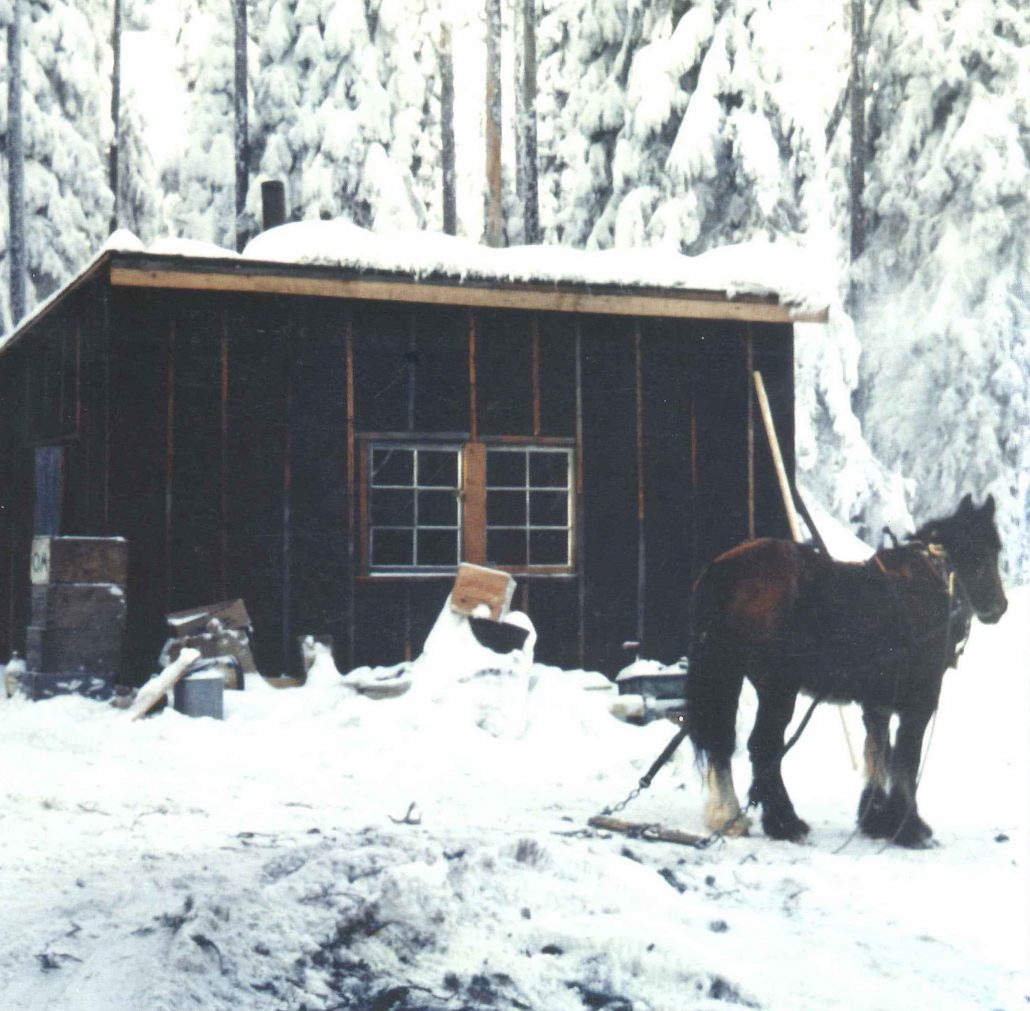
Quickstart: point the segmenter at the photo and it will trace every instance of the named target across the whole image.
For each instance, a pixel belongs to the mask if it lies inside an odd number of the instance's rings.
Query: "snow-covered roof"
[[[251,241],[242,254],[209,243],[177,238],[164,238],[146,247],[130,231],[118,230],[74,279],[36,308],[0,344],[1,350],[106,263],[112,264],[112,284],[187,289],[206,287],[202,277],[222,276],[213,288],[421,301],[451,302],[455,304],[516,306],[567,311],[782,321],[824,321],[827,307],[835,301],[834,280],[824,260],[792,243],[758,241],[717,248],[695,257],[660,249],[589,251],[557,246],[486,247],[467,239],[422,231],[374,233],[343,220],[294,222],[264,232]],[[518,296],[532,291],[537,297],[521,303]],[[297,278],[315,278],[306,288]],[[289,285],[276,280],[290,277]]]

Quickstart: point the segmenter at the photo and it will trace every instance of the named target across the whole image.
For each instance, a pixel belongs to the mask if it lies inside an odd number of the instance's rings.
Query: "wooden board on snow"
[[[200,656],[199,651],[189,648],[182,650],[176,660],[147,682],[140,690],[129,711],[130,720],[134,721],[146,714],[184,675],[188,669]]]
[[[708,845],[709,839],[705,837],[670,829],[665,829],[661,825],[643,822],[630,822],[608,816],[598,815],[590,819],[588,823],[592,828],[621,833],[644,840],[674,843],[699,848]]]

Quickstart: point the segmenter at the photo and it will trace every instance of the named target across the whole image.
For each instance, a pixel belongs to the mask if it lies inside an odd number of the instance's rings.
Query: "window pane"
[[[487,558],[488,564],[514,566],[526,564],[526,534],[524,530],[487,530]]]
[[[526,493],[522,491],[487,491],[487,507],[486,518],[488,527],[509,526],[526,526]]]
[[[530,483],[532,487],[568,488],[568,469],[569,455],[565,452],[535,451],[530,454],[529,465]]]
[[[530,534],[530,563],[534,565],[568,565],[568,536],[565,531],[533,530]]]
[[[456,530],[419,530],[417,534],[417,565],[422,566],[455,566],[458,561],[458,536]]]
[[[534,526],[568,526],[568,493],[563,491],[532,491],[530,495],[530,523]]]
[[[411,530],[393,530],[373,529],[372,533],[371,554],[371,564],[375,566],[410,566],[414,563],[413,554],[413,535]]]
[[[418,526],[457,526],[457,499],[453,490],[439,491],[419,491],[418,496]]]
[[[370,518],[372,526],[412,526],[414,522],[414,492],[406,489],[391,489],[373,488],[371,495],[371,507]]]
[[[458,454],[452,450],[418,450],[418,467],[417,484],[421,487],[442,487],[454,489],[458,487]]]
[[[376,448],[372,450],[372,484],[376,486],[391,485],[412,486],[414,482],[414,451],[410,449]]]
[[[526,450],[512,450],[490,449],[487,452],[487,470],[486,481],[488,487],[526,487]]]

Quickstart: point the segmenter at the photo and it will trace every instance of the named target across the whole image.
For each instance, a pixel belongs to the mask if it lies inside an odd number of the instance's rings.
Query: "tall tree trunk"
[[[441,135],[443,228],[444,234],[457,235],[455,142],[454,123],[454,71],[452,41],[450,24],[445,19],[441,28],[439,52],[441,75]]]
[[[502,29],[501,0],[486,0],[486,46],[487,56],[486,79],[486,124],[485,128],[486,148],[486,190],[484,239],[488,246],[502,246],[504,239],[501,160],[502,113],[501,90],[501,33]]]
[[[247,237],[241,230],[240,221],[245,210],[249,179],[248,163],[249,159],[248,115],[248,68],[247,49],[248,41],[246,0],[233,0],[234,22],[234,114],[235,168],[235,241],[238,252],[245,246]]]
[[[22,44],[23,0],[12,0],[12,20],[8,30],[8,102],[7,135],[9,228],[10,311],[13,325],[24,315],[26,308],[26,246],[24,204],[24,153],[22,107]]]
[[[518,165],[518,189],[523,210],[524,230],[524,243],[535,244],[540,241],[538,180],[536,99],[537,95],[536,14],[536,0],[521,0],[521,30],[519,98]]]
[[[866,125],[865,106],[866,102],[865,67],[867,40],[865,21],[865,0],[850,0],[851,28],[850,122],[851,128],[849,170],[850,210],[850,255],[852,263],[860,257],[865,247],[866,229],[864,202],[864,192],[866,168]]]
[[[111,95],[111,116],[113,128],[113,135],[108,157],[109,186],[112,196],[112,214],[110,222],[110,231],[114,232],[119,226],[120,217],[119,162],[121,139],[120,121],[121,105],[120,97],[121,53],[121,29],[122,13],[121,0],[114,0],[111,44],[113,57]]]

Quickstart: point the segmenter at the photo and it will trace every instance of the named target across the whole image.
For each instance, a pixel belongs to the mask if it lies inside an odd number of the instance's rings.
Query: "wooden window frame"
[[[578,524],[578,447],[575,438],[508,436],[484,436],[475,440],[466,433],[358,433],[358,532],[360,548],[360,578],[374,580],[439,578],[452,576],[457,566],[372,565],[371,548],[372,530],[370,504],[372,451],[387,446],[400,449],[427,450],[453,449],[458,452],[458,521],[460,561],[486,565],[523,577],[571,577],[577,574]],[[568,474],[567,549],[567,562],[563,564],[498,565],[487,561],[487,458],[490,449],[562,451],[567,457]],[[528,512],[524,528],[529,532],[547,525],[532,525]],[[527,494],[532,490],[527,472]]]

